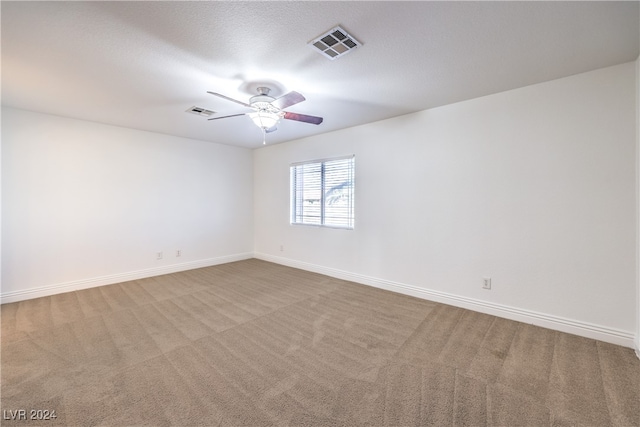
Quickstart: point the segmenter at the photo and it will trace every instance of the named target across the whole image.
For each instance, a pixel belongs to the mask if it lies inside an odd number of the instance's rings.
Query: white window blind
[[[304,224],[325,226],[350,229],[354,228],[354,182],[355,156],[350,156],[345,158],[317,161],[294,164],[290,166],[291,180],[291,224]]]

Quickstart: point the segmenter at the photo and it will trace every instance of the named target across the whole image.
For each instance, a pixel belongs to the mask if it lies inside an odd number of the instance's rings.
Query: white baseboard
[[[237,254],[206,259],[152,268],[85,279],[22,290],[4,293],[0,293],[0,304],[15,302],[23,300],[35,298],[94,287],[135,280],[156,276],[232,262],[253,258],[253,253],[242,253]]]
[[[0,294],[0,304],[8,303],[94,287],[140,279],[253,258],[314,272],[399,293],[463,308],[496,316],[602,341],[635,349],[636,354],[640,359],[640,349],[633,333],[569,319],[488,302],[438,291],[430,290],[410,285],[295,260],[261,253],[243,253],[177,264],[74,281]]]
[[[546,314],[488,302],[438,291],[429,290],[411,285],[395,282],[304,262],[262,253],[255,253],[254,257],[259,259],[330,276],[428,300],[442,303],[504,318],[547,328],[580,336],[631,348],[635,347],[635,335],[629,332]],[[636,352],[640,358],[640,353],[636,348]]]

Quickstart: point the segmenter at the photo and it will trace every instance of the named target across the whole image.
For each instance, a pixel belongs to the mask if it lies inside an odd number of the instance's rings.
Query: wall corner
[[[640,358],[640,55],[635,61],[635,84],[636,109],[635,113],[636,123],[635,129],[636,133],[636,323],[635,346],[636,355]]]

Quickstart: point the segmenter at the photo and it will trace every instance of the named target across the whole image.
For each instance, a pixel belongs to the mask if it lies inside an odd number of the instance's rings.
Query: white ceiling
[[[245,116],[213,121],[184,111],[195,105],[216,111],[220,115],[246,113],[246,107],[206,94],[212,90],[246,102],[261,82],[273,87],[276,96],[295,89],[308,99],[286,110],[325,117],[320,126],[284,120],[277,131],[266,136],[270,144],[357,125],[635,60],[640,52],[639,2],[236,2],[0,2],[2,46],[2,104],[18,108],[214,142],[252,148],[262,146],[262,132]],[[341,25],[363,45],[339,59],[330,62],[306,44],[335,25]]]

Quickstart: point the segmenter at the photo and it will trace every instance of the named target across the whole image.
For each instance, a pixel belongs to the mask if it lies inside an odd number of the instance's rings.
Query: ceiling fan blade
[[[298,92],[292,91],[274,100],[271,104],[277,108],[281,109],[281,110],[301,102],[305,100],[304,96]]]
[[[249,104],[234,99],[221,94],[209,91],[206,92],[212,95],[217,96],[222,98],[236,103],[242,105],[246,107],[252,108],[253,107]]]
[[[233,117],[246,115],[248,113],[240,113],[242,114],[237,114],[224,116],[211,118],[207,119],[208,120],[215,120],[220,119]]]
[[[318,125],[323,122],[323,118],[321,117],[307,115],[289,112],[285,112],[284,119],[300,121],[303,122]]]

